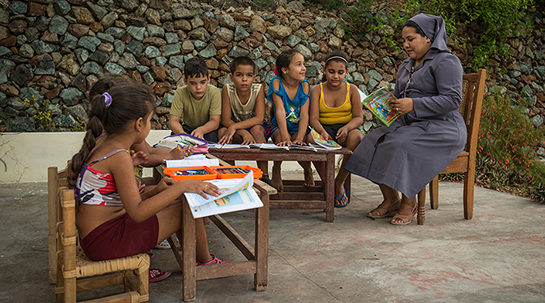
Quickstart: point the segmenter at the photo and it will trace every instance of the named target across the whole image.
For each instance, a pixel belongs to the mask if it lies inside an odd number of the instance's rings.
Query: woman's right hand
[[[177,181],[170,177],[163,177],[160,182],[156,185],[154,189],[155,189],[156,193],[159,193],[163,191],[171,186],[177,182]]]

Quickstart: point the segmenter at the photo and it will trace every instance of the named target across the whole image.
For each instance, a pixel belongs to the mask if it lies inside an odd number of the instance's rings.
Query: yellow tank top
[[[319,117],[319,122],[326,125],[337,124],[345,124],[352,120],[352,105],[350,99],[350,85],[351,84],[347,83],[347,89],[345,102],[341,106],[337,107],[328,107],[325,103],[323,89],[323,85],[321,82],[320,86],[321,92],[320,91],[319,108],[320,112]]]

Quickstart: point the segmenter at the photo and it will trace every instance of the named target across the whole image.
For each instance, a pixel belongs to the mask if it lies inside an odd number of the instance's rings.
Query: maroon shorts
[[[106,222],[97,227],[84,238],[80,240],[80,244],[84,252],[89,259],[96,261],[125,257],[148,251],[155,247],[157,243],[159,226],[156,214],[141,223],[137,223],[130,218],[128,214],[125,214]]]

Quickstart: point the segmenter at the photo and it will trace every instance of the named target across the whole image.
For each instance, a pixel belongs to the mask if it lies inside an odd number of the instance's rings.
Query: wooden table
[[[263,203],[263,207],[256,208],[255,223],[255,248],[248,244],[246,240],[219,215],[208,216],[239,250],[245,256],[247,261],[196,267],[196,249],[195,222],[188,204],[185,198],[182,213],[182,229],[183,239],[178,239],[175,234],[168,238],[169,243],[182,272],[183,277],[183,301],[196,301],[196,281],[201,280],[249,274],[254,274],[254,286],[256,291],[266,291],[268,280],[268,256],[269,234],[269,195],[277,193],[275,189],[256,178],[253,186]],[[163,175],[164,166],[159,166],[154,169],[154,177],[159,180]],[[222,165],[228,165],[223,161],[219,160]]]
[[[335,155],[340,154],[344,155],[353,153],[350,149],[344,148],[337,150],[318,150],[318,152],[298,150],[282,151],[276,150],[254,149],[241,148],[239,149],[209,149],[209,153],[218,158],[227,161],[243,160],[268,161],[306,161],[325,162],[326,172],[325,180],[321,181],[317,181],[314,187],[303,187],[303,181],[287,180],[283,181],[284,187],[284,192],[280,192],[270,197],[270,207],[274,209],[325,209],[327,222],[333,222],[334,218],[335,188],[334,190],[335,178]],[[350,186],[351,179],[350,174],[345,183],[345,188],[349,198],[351,191]],[[324,192],[321,191],[321,183],[325,183]]]

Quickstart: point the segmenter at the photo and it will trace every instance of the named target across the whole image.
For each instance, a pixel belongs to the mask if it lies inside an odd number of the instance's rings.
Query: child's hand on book
[[[249,132],[245,131],[244,132],[242,136],[242,145],[255,144],[256,142],[253,136]]]
[[[292,143],[291,139],[286,139],[288,140],[283,140],[275,144],[278,146],[288,146],[292,144]]]
[[[345,142],[347,138],[347,130],[346,126],[343,126],[337,131],[336,138],[338,142]]]
[[[320,134],[324,140],[328,140],[326,141],[332,140],[332,139],[327,131],[324,130],[321,134],[320,132]]]
[[[191,181],[187,180],[189,181],[180,181],[180,183],[184,183],[186,187],[186,192],[190,192],[200,194],[203,198],[208,199],[207,193],[209,195],[215,196],[213,197],[219,196],[219,188],[215,185],[211,183],[207,182],[199,181]]]
[[[232,125],[228,127],[224,135],[218,142],[218,144],[228,144],[232,142],[232,139],[237,129],[233,126],[235,125],[233,123]]]
[[[296,138],[292,143],[293,144],[297,144],[306,146],[308,144],[302,140],[304,139],[300,139]]]

